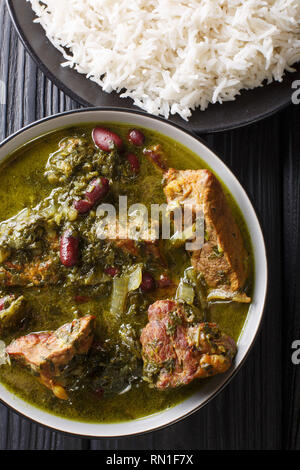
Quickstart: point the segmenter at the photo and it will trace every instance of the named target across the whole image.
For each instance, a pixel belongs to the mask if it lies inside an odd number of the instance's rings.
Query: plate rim
[[[14,0],[6,0],[6,3],[11,20],[20,40],[32,59],[48,79],[50,79],[62,92],[80,105],[86,107],[107,107],[107,105],[94,105],[78,94],[70,88],[50,70],[48,66],[41,60],[39,56],[34,50],[29,39],[25,33],[23,27],[19,22],[16,15]],[[186,127],[185,125],[186,121],[182,119],[182,127],[197,134],[211,134],[222,132],[229,131],[245,127],[256,123],[268,118],[285,109],[291,104],[291,100],[289,99],[284,102],[274,106],[270,111],[261,112],[258,116],[246,117],[239,123],[235,122],[231,124],[219,124],[214,127],[210,127],[204,126],[198,129],[196,126]],[[140,110],[147,113],[149,115],[156,116],[148,113],[132,103],[133,111]],[[45,38],[49,43],[49,45],[58,51],[48,38],[45,33]],[[88,81],[85,74],[81,74],[74,69],[70,69],[82,76]],[[158,116],[169,122],[174,122],[162,116]],[[111,105],[111,109],[116,109],[120,106]],[[240,95],[236,95],[236,99],[238,99]],[[125,106],[124,109],[132,109]],[[251,90],[240,90],[246,92]],[[234,100],[227,102],[229,103],[236,100]],[[28,2],[28,7],[31,8]],[[271,83],[276,83],[275,81]],[[100,90],[104,93],[102,89]]]

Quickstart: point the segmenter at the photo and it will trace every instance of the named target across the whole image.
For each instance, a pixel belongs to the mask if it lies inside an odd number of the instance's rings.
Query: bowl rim
[[[44,123],[73,115],[103,112],[128,114],[145,117],[150,120],[159,121],[165,125],[172,127],[183,133],[188,135],[204,146],[212,155],[219,167],[224,169],[230,177],[234,179],[239,193],[243,194],[248,207],[252,212],[252,216],[256,224],[255,232],[258,234],[263,252],[264,270],[264,284],[263,288],[264,294],[261,306],[258,320],[255,326],[255,332],[251,342],[239,363],[230,368],[223,383],[219,384],[203,401],[188,411],[169,421],[141,430],[135,432],[116,434],[107,434],[77,433],[69,429],[72,427],[79,423],[88,426],[90,425],[102,427],[109,425],[117,426],[128,423],[139,422],[140,420],[136,419],[125,422],[101,423],[90,423],[66,418],[62,418],[21,399],[23,403],[36,410],[39,410],[46,415],[58,418],[64,420],[66,424],[64,429],[47,424],[45,422],[31,416],[30,410],[26,411],[14,406],[0,396],[0,402],[15,412],[20,416],[24,417],[50,430],[54,430],[65,435],[90,439],[100,439],[104,438],[109,439],[121,437],[132,437],[149,433],[171,426],[186,418],[199,410],[218,395],[229,383],[235,376],[245,362],[257,339],[265,316],[265,310],[269,284],[267,251],[262,228],[255,209],[247,193],[237,178],[231,170],[215,152],[209,144],[193,132],[178,124],[168,121],[162,117],[151,115],[143,111],[126,108],[108,107],[97,107],[79,108],[50,115],[28,124],[4,139],[0,144],[0,151],[10,142],[30,129],[37,128]],[[48,132],[54,132],[58,129],[80,125],[79,123],[70,123],[52,129]],[[33,139],[25,140],[22,144],[17,146],[13,151],[30,141],[41,136],[38,132]],[[167,410],[162,410],[161,412],[151,415],[152,417],[161,415]],[[241,210],[238,200],[236,202],[243,216],[246,214]],[[14,396],[16,395],[4,386],[10,395]],[[81,124],[96,122],[83,120]],[[198,155],[202,160],[207,163],[205,157]],[[173,406],[173,410],[184,401]],[[101,122],[114,122],[114,120],[107,120]],[[254,255],[254,263],[256,260]],[[66,425],[70,428],[66,429]]]

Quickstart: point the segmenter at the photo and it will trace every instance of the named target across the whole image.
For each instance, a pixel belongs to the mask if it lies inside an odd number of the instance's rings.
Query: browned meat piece
[[[149,307],[148,314],[149,322],[142,332],[141,339],[145,378],[153,381],[156,387],[161,390],[185,385],[197,378],[205,378],[224,372],[228,370],[236,353],[236,346],[234,340],[220,331],[215,323],[195,323],[186,311],[184,305],[172,300],[159,300]]]
[[[106,239],[125,252],[133,256],[138,257],[139,251],[136,241],[129,238],[127,232],[129,227],[125,227],[117,221],[116,228],[112,225],[108,227],[108,230],[106,234]]]
[[[242,291],[248,274],[247,264],[248,257],[240,230],[234,218],[221,185],[213,173],[208,170],[192,170],[178,171],[171,168],[164,178],[164,190],[169,204],[189,205],[192,209],[196,206],[201,207],[203,211],[205,224],[205,240],[201,249],[191,252],[192,264],[196,271],[201,273],[209,290],[221,290],[233,294],[233,300],[248,302],[251,300]]]
[[[59,378],[65,366],[68,365],[75,355],[79,355],[86,354],[90,348],[93,340],[94,316],[88,315],[80,319],[76,319],[71,322],[64,325],[57,330],[30,334],[19,338],[12,342],[6,349],[9,356],[29,367],[35,374],[39,375],[42,383],[51,390],[58,398],[67,399],[67,395],[65,391],[59,384]]]
[[[47,234],[44,240],[45,245],[44,250],[44,254],[36,255],[29,261],[25,261],[25,258],[20,257],[21,261],[18,258],[22,250],[15,249],[12,256],[5,260],[0,267],[0,283],[6,287],[9,286],[39,286],[56,284],[59,280],[59,271],[57,268],[57,263],[59,250],[59,238],[56,232],[52,232],[51,237]],[[16,254],[17,260],[13,259]]]
[[[56,284],[59,280],[59,275],[56,264],[53,259],[49,258],[42,259],[36,258],[37,259],[27,264],[14,263],[7,261],[0,268],[0,282],[5,286],[42,286],[46,284],[51,285]]]
[[[159,241],[156,237],[155,231],[148,230],[145,232],[141,232],[138,238],[136,240],[130,232],[130,224],[124,225],[117,220],[115,224],[109,224],[104,227],[97,227],[97,236],[112,243],[124,252],[136,258],[140,258],[143,255],[147,256],[161,265],[165,265],[166,262],[160,249]]]

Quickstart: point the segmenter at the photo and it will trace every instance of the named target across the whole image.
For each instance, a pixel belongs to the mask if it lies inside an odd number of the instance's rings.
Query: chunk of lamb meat
[[[0,268],[1,283],[6,287],[19,286],[25,286],[29,287],[33,286],[54,285],[59,281],[59,275],[56,262],[50,257],[44,257],[46,258],[39,259],[37,258],[32,262],[26,264],[6,262]]]
[[[89,350],[93,341],[93,333],[95,316],[88,315],[79,319],[75,319],[70,323],[64,325],[55,331],[49,331],[29,334],[15,340],[6,348],[6,352],[13,358],[31,369],[34,373],[40,377],[41,383],[53,391],[54,395],[61,399],[68,399],[65,389],[59,383],[59,378],[65,368],[76,355],[81,355],[86,354]]]
[[[182,206],[189,205],[193,212],[196,206],[202,208],[205,224],[205,234],[203,246],[198,250],[191,251],[191,261],[194,268],[197,272],[201,273],[208,289],[211,293],[212,300],[214,291],[218,298],[224,297],[241,302],[250,302],[250,298],[243,291],[248,274],[248,257],[240,230],[235,220],[221,185],[218,180],[211,171],[205,169],[199,170],[177,170],[171,169],[164,175],[164,191],[171,208],[175,204]]]
[[[166,262],[159,246],[159,241],[156,232],[152,227],[145,230],[141,230],[138,234],[131,232],[132,229],[129,223],[123,224],[117,219],[115,224],[113,223],[103,226],[99,225],[96,230],[96,235],[100,238],[105,240],[111,243],[119,249],[128,254],[138,259],[139,259],[144,255],[154,260],[160,265],[165,266]]]
[[[2,223],[0,228],[0,251],[2,254],[0,266],[0,284],[6,287],[21,286],[39,286],[55,284],[60,280],[60,275],[58,269],[57,255],[59,248],[59,237],[55,230],[45,230],[46,222],[40,218],[33,210],[27,217],[27,212],[23,211],[14,217],[14,225],[11,221],[12,228],[7,221]],[[40,244],[39,254],[34,253],[37,244]]]
[[[189,384],[193,380],[197,378],[206,378],[217,374],[226,372],[230,367],[236,352],[236,346],[234,340],[227,335],[221,332],[215,323],[194,323],[185,308],[184,304],[171,300],[160,300],[150,306],[148,312],[149,322],[143,330],[141,335],[142,353],[144,364],[144,377],[153,383],[158,389],[163,390]]]

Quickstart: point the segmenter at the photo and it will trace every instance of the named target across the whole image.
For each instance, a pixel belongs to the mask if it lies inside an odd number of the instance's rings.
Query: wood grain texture
[[[282,152],[284,157],[283,180],[283,214],[285,235],[283,246],[284,272],[284,296],[283,333],[284,337],[283,344],[283,361],[285,373],[283,379],[283,397],[285,405],[284,422],[285,433],[284,438],[284,446],[289,449],[300,449],[300,365],[296,366],[292,364],[291,357],[292,352],[291,345],[294,340],[300,340],[300,241],[300,105],[293,107],[284,114],[281,131],[284,137],[282,141]]]
[[[166,429],[134,438],[91,440],[76,439],[51,431],[18,416],[0,404],[0,449],[171,449],[279,449],[283,447],[299,448],[300,372],[290,361],[290,343],[296,337],[300,338],[300,316],[295,315],[299,309],[299,276],[297,272],[300,259],[300,216],[299,184],[300,172],[300,107],[294,107],[274,117],[246,128],[216,135],[207,135],[203,137],[232,170],[247,191],[259,215],[264,230],[269,259],[270,284],[264,322],[258,338],[244,366],[227,388],[203,409],[181,422]],[[36,119],[55,113],[80,107],[76,103],[59,91],[38,69],[25,51],[12,27],[3,1],[0,1],[0,78],[6,85],[6,105],[0,105],[0,135],[1,139]]]

